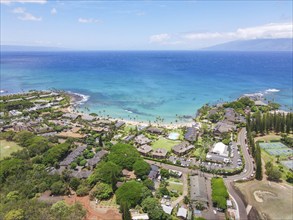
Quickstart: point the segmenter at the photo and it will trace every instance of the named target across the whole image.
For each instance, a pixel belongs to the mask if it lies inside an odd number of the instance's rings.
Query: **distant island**
[[[293,49],[293,43],[291,38],[281,38],[277,39],[264,39],[244,40],[233,41],[226,43],[220,44],[213,46],[205,48],[202,50],[217,51],[292,51]]]

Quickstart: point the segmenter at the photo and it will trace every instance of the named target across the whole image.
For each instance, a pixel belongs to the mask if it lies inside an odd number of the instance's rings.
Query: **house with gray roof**
[[[93,158],[89,159],[87,163],[88,165],[89,166],[93,168],[95,165],[96,167],[96,163],[97,165],[102,159],[108,152],[109,151],[102,150],[98,152],[97,152]]]
[[[226,121],[221,121],[217,123],[214,129],[214,133],[215,135],[219,135],[219,136],[223,134],[224,133],[235,131],[237,127],[233,124],[230,123]]]
[[[141,135],[138,135],[137,138],[136,136],[134,140],[136,144],[141,145],[143,145],[151,143],[151,140],[143,135],[142,133]]]
[[[149,132],[154,134],[158,134],[159,135],[164,133],[164,130],[160,128],[153,127],[149,127],[147,130]]]
[[[202,203],[206,208],[207,206],[208,200],[208,196],[207,191],[205,178],[198,175],[194,175],[196,176],[190,176],[190,199],[193,204],[197,203],[195,202],[199,202]]]
[[[196,128],[194,127],[188,127],[187,130],[186,134],[184,136],[185,140],[190,141],[188,142],[192,142],[196,141],[198,133]]]
[[[140,152],[142,155],[146,156],[152,151],[152,147],[146,144],[141,146],[140,145],[137,149],[139,153]]]
[[[154,180],[158,177],[159,173],[159,167],[155,165],[151,165],[151,169],[148,175],[148,178],[152,180]]]
[[[116,128],[118,129],[124,125],[125,125],[125,122],[123,121],[118,121],[115,125]]]
[[[191,145],[186,141],[182,142],[181,143],[176,145],[172,147],[172,151],[176,154],[179,155],[183,155],[187,153],[193,149],[194,147],[195,146]]]
[[[84,170],[80,171],[72,171],[72,174],[71,172],[70,176],[75,177],[81,179],[85,179],[89,177],[91,175],[92,171],[87,170]]]
[[[78,156],[82,154],[82,152],[88,147],[85,145],[77,147],[74,151],[72,151],[61,163],[60,161],[60,166],[67,166],[71,164]]]
[[[79,116],[79,114],[71,113],[66,113],[62,115],[64,116],[62,117],[73,119],[71,120],[76,120]]]
[[[187,214],[188,210],[186,209],[187,208],[181,207],[178,209],[177,216],[178,217],[181,219],[185,219],[184,220],[187,218]]]
[[[160,148],[156,149],[156,150],[152,152],[152,156],[155,158],[157,158],[161,159],[166,158],[166,156],[168,152],[166,149],[162,148]]]
[[[90,115],[85,114],[81,116],[81,119],[87,121],[92,121],[96,119],[97,118],[91,115]]]
[[[133,138],[134,140],[135,135],[129,135],[125,137],[122,139],[126,142],[127,142],[131,141]]]

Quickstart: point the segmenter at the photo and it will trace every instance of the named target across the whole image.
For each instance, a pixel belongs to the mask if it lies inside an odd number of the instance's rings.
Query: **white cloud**
[[[101,21],[97,19],[89,18],[79,18],[78,21],[80,23],[100,23]]]
[[[203,45],[207,44],[207,46],[212,43],[222,43],[235,40],[241,40],[262,39],[271,38],[269,39],[278,38],[293,38],[293,23],[271,23],[260,26],[243,28],[241,28],[231,32],[202,32],[180,33],[182,34],[174,33],[170,34],[166,33],[159,34],[150,36],[149,41],[150,43],[154,43],[162,45],[176,45],[180,44],[191,45]]]
[[[13,11],[12,12],[16,14],[18,14],[21,16],[18,16],[18,19],[25,21],[41,21],[42,19],[41,17],[37,17],[26,11],[26,9],[21,7],[20,7],[13,9]]]
[[[51,13],[53,15],[57,14],[57,12],[56,8],[52,8]]]
[[[183,38],[187,40],[198,40],[219,39],[242,40],[256,39],[269,38],[292,38],[293,36],[292,29],[293,31],[293,24],[291,23],[271,23],[265,25],[253,27],[244,28],[240,28],[233,32],[214,32],[194,33],[190,33],[182,35],[182,39]]]
[[[8,4],[15,3],[32,3],[43,4],[47,3],[47,0],[0,0],[0,3],[3,4],[10,5]]]
[[[152,43],[161,43],[170,39],[171,37],[170,35],[166,33],[161,33],[163,34],[159,34],[150,36],[149,41]]]

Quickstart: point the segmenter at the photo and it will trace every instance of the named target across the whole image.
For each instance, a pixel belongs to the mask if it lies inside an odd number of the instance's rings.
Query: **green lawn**
[[[6,157],[10,156],[10,154],[19,150],[22,149],[19,145],[14,142],[9,142],[5,140],[0,140],[0,160],[1,160]]]
[[[169,191],[174,190],[176,190],[179,195],[182,194],[183,190],[183,183],[181,182],[177,183],[173,183],[169,181],[168,180],[169,184],[167,187],[167,188]]]
[[[171,151],[173,146],[179,143],[180,143],[180,141],[176,141],[165,139],[167,138],[159,138],[158,140],[152,143],[153,150],[154,149],[163,148],[169,151]]]

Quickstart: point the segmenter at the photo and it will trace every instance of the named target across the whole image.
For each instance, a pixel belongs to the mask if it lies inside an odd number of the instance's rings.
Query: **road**
[[[235,180],[245,179],[245,178],[249,179],[253,173],[254,169],[254,165],[253,160],[250,155],[247,149],[246,144],[246,129],[242,128],[238,135],[238,139],[237,142],[241,147],[242,152],[245,162],[245,164],[244,171],[239,174],[227,177],[225,180],[225,183],[227,187],[229,193],[233,199],[235,203],[236,201],[236,205],[238,208],[238,219],[243,220],[244,220],[248,219],[245,205],[235,190],[233,186]]]
[[[238,211],[236,219],[245,220],[249,219],[248,218],[245,205],[241,198],[238,195],[233,186],[235,180],[238,180],[247,178],[247,179],[251,178],[251,174],[253,174],[254,169],[254,165],[253,160],[250,155],[246,147],[246,129],[242,128],[239,133],[238,136],[237,144],[241,146],[242,153],[245,161],[245,168],[244,166],[245,173],[244,171],[239,174],[238,174],[224,178],[225,183],[227,187],[229,193],[232,198],[233,202],[234,201]],[[199,171],[193,170],[188,168],[175,166],[174,165],[166,164],[149,160],[145,160],[150,164],[154,164],[165,169],[171,169],[179,171],[183,173],[184,175],[194,173],[201,172]],[[214,176],[213,175],[205,172],[204,176],[210,179]]]

